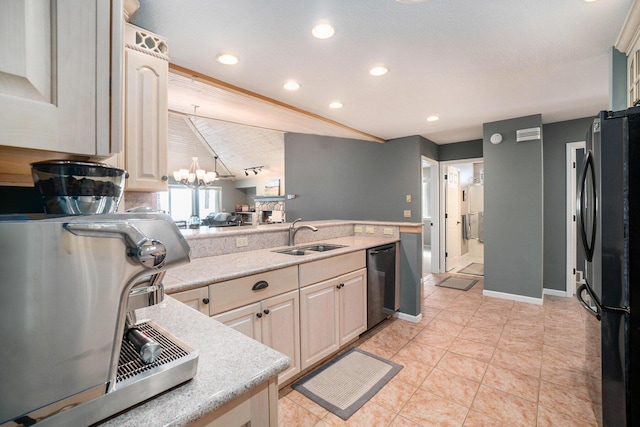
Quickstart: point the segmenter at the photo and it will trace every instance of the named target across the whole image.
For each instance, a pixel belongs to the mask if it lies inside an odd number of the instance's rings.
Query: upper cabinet
[[[627,106],[634,106],[640,99],[640,68],[638,62],[640,58],[640,2],[634,1],[628,13],[625,21],[614,47],[627,56]]]
[[[0,104],[0,145],[90,156],[108,156],[121,150],[122,130],[122,44],[123,9],[122,0],[67,0],[63,1],[0,1]]]
[[[125,132],[124,167],[129,174],[126,185],[126,191],[166,191],[168,186],[167,167],[168,103],[168,44],[164,38],[127,23],[125,27]]]

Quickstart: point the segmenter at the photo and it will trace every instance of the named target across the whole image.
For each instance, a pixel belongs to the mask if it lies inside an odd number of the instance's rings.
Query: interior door
[[[452,166],[447,166],[445,201],[446,208],[445,221],[445,254],[445,267],[446,271],[450,271],[458,266],[461,252],[461,228],[460,205],[460,193],[459,180],[460,170]]]

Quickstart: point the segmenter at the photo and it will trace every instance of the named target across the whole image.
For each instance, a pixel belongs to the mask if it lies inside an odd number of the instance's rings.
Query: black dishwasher
[[[399,308],[400,303],[399,292],[399,282],[397,274],[399,261],[397,247],[397,243],[367,249],[367,329],[370,329],[396,312]]]

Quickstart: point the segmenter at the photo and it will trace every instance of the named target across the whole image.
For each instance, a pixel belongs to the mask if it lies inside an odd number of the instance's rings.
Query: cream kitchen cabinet
[[[208,316],[209,314],[209,295],[207,287],[202,287],[172,294],[170,296],[185,304],[198,311]]]
[[[300,324],[301,346],[301,369],[305,369],[331,355],[366,331],[367,322],[366,275],[366,263],[364,251],[300,265]],[[302,283],[327,275],[327,271],[342,273],[354,268],[359,269],[313,284],[302,287]],[[326,270],[327,262],[332,262],[332,269]]]
[[[298,266],[284,268],[209,285],[210,313],[216,320],[288,356],[291,360],[291,366],[278,376],[279,383],[283,382],[300,372],[299,294],[298,289]]]
[[[124,167],[129,175],[126,184],[126,190],[151,192],[166,191],[168,186],[167,165],[168,145],[167,141],[168,129],[168,44],[164,38],[127,23],[125,27],[125,98]]]
[[[121,151],[122,117],[122,67],[123,15],[122,0],[105,1],[99,0],[67,0],[58,2],[40,1],[1,1],[0,8],[3,28],[0,32],[0,145],[81,155],[105,157]]]
[[[278,425],[277,412],[277,404],[278,398],[277,381],[271,380],[260,385],[205,416],[189,425],[189,427],[274,427]]]
[[[297,289],[289,292],[213,316],[213,318],[230,327],[286,355],[292,360],[289,368],[279,374],[278,379],[279,383],[283,383],[290,378],[300,372],[300,344],[299,321],[299,294]]]

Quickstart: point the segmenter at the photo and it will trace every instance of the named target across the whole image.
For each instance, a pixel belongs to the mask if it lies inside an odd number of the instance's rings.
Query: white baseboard
[[[555,290],[553,289],[544,288],[543,290],[543,294],[546,295],[556,296],[563,297],[568,297],[566,291]]]
[[[483,290],[483,295],[486,296],[504,299],[533,304],[539,305],[543,305],[543,298],[537,298],[505,293],[488,290]]]
[[[404,313],[400,312],[396,312],[394,315],[395,319],[396,318],[414,323],[419,323],[422,319],[422,314],[416,315],[411,315]]]

